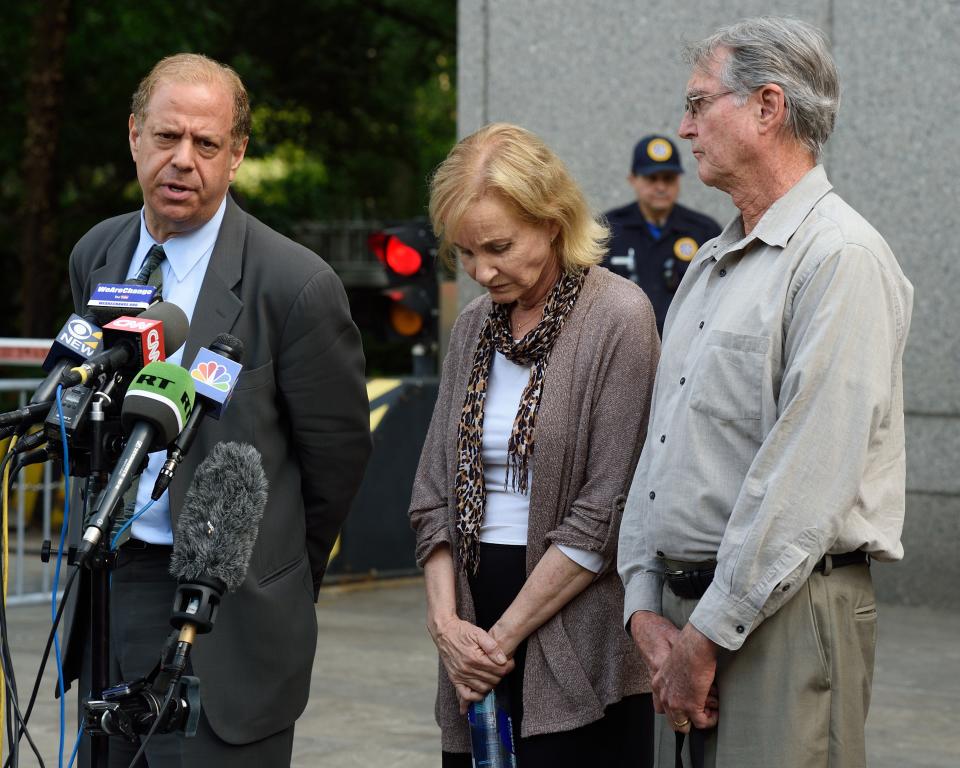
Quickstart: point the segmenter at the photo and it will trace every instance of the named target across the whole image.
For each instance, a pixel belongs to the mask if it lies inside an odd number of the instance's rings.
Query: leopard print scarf
[[[468,573],[476,574],[479,562],[479,536],[486,500],[482,460],[483,412],[489,376],[496,350],[518,365],[532,365],[530,378],[523,392],[507,448],[508,464],[505,483],[521,494],[528,494],[528,461],[534,450],[534,428],[546,369],[551,351],[567,316],[575,304],[585,279],[586,269],[564,274],[549,293],[540,323],[521,339],[515,341],[510,330],[509,306],[495,303],[481,330],[458,427],[457,444],[457,474],[455,480],[455,495],[457,507],[458,552],[461,565]]]

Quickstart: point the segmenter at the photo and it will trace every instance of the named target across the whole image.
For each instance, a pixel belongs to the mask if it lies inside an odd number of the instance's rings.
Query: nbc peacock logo
[[[215,361],[206,361],[197,364],[195,368],[190,372],[191,377],[197,381],[224,392],[229,391],[231,379],[231,375],[225,366]]]

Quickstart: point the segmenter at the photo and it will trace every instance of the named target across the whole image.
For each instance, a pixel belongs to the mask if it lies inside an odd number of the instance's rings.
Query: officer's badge
[[[673,148],[669,142],[662,138],[655,138],[648,143],[647,148],[647,154],[654,162],[667,162],[672,156],[673,152]]]
[[[673,248],[674,252],[677,258],[685,262],[689,262],[695,255],[699,247],[698,243],[693,238],[687,237],[677,238]]]

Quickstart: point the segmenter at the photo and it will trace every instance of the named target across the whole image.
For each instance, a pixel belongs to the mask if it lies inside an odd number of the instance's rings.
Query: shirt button
[[[738,634],[742,634],[746,631],[743,625],[737,625],[736,627],[736,631]]]
[[[650,491],[649,494],[649,498],[652,500],[654,500],[656,495],[654,491]]]
[[[702,329],[703,329],[704,325],[704,323],[702,320],[699,324],[699,328]]]
[[[679,382],[682,387],[685,383],[685,377],[681,377]]]
[[[722,269],[719,271],[719,275],[720,277],[724,277],[727,273],[726,269]]]
[[[660,437],[660,441],[661,443],[665,443],[666,435],[661,435]]]
[[[790,586],[791,585],[787,584],[782,587],[782,592],[787,592],[790,590]]]
[[[656,553],[658,557],[665,557],[664,552],[661,550],[657,550]]]

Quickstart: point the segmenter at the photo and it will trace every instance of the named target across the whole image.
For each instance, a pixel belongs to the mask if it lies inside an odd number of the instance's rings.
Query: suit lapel
[[[87,295],[83,298],[87,300],[94,287],[100,283],[120,283],[124,281],[130,265],[131,258],[139,240],[140,228],[140,214],[132,214],[127,222],[122,224],[117,234],[109,244],[106,250],[104,263],[90,272],[90,281],[87,288]]]
[[[246,215],[228,195],[226,209],[219,233],[199,294],[193,314],[182,360],[185,367],[191,363],[200,347],[207,346],[221,333],[230,331],[243,307],[243,301],[231,290],[241,279],[242,262],[246,233]]]
[[[200,347],[207,346],[221,333],[230,332],[244,305],[242,300],[231,290],[241,279],[246,233],[246,214],[236,205],[228,194],[226,211],[196,303],[182,358],[182,366],[189,369]],[[189,482],[189,475],[185,471],[175,477],[169,489],[171,517],[174,530]],[[187,457],[189,464],[194,457]],[[195,444],[194,453],[199,449]]]

